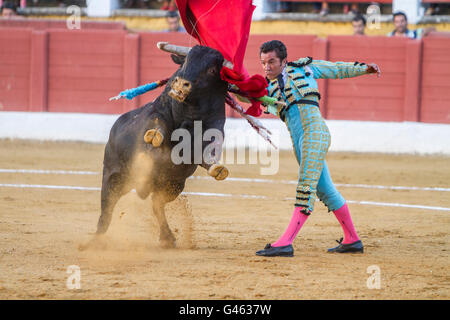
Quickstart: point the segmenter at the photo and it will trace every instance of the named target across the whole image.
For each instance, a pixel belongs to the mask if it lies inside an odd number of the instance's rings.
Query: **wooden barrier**
[[[110,103],[108,99],[124,89],[124,41],[127,33],[123,31],[89,30],[80,31],[60,30],[49,30],[49,37],[48,102],[48,111],[55,112],[113,113],[123,113],[122,104],[116,103]]]
[[[11,111],[28,111],[30,103],[31,64],[32,44],[32,31],[24,29],[0,29],[0,59],[1,63],[0,72],[0,110]]]
[[[329,45],[329,61],[340,61],[349,62],[356,61],[368,63],[374,62],[381,68],[382,77],[378,78],[374,75],[366,75],[349,79],[328,80],[328,110],[327,115],[329,119],[364,120],[387,121],[404,121],[403,114],[405,91],[406,66],[405,61],[407,39],[401,39],[382,37],[329,36]]]
[[[421,103],[420,116],[420,121],[438,123],[450,123],[450,59],[449,55],[450,49],[450,38],[424,38],[423,43],[423,58],[421,66],[421,94],[420,99]]]
[[[0,109],[6,111],[36,111],[101,113],[118,114],[134,109],[153,100],[163,89],[152,91],[132,101],[127,100],[110,102],[109,98],[124,90],[171,76],[178,66],[173,63],[169,54],[158,50],[155,44],[159,41],[167,41],[178,45],[191,46],[196,42],[185,33],[128,33],[124,30],[76,30],[56,29],[38,30],[18,28],[0,28]],[[416,40],[380,37],[331,36],[326,39],[302,35],[251,35],[243,62],[250,74],[263,74],[259,59],[259,47],[263,42],[274,39],[282,40],[288,46],[288,60],[292,61],[307,55],[319,60],[377,63],[383,72],[380,79],[373,75],[341,80],[319,80],[319,86],[322,96],[320,103],[323,116],[328,119],[391,121],[416,121],[450,123],[450,92],[449,87],[450,71],[450,38],[435,34],[422,40]],[[227,116],[232,117],[237,115],[227,107]]]

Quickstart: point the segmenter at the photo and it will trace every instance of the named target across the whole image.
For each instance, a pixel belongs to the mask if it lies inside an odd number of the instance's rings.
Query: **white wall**
[[[402,11],[405,13],[408,18],[408,23],[415,24],[420,20],[424,13],[424,9],[421,5],[421,0],[393,0],[393,12]]]
[[[381,122],[328,120],[327,123],[331,133],[332,139],[330,151],[367,152],[433,154],[441,154],[450,155],[450,124],[430,124],[410,122]],[[110,128],[119,115],[112,115],[65,113],[0,112],[0,138],[9,138],[60,141],[81,141],[95,143],[107,143]],[[242,147],[259,148],[268,146],[266,142],[258,136],[244,119],[227,119],[225,130],[225,144],[227,148],[238,148]],[[261,119],[260,121],[273,133],[273,142],[282,150],[290,150],[292,146],[291,138],[283,122],[277,119]]]

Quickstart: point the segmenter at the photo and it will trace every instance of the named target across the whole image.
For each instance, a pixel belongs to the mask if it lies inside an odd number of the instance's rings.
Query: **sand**
[[[228,165],[231,178],[253,178],[276,180],[271,182],[214,181],[201,167],[194,174],[203,178],[188,180],[185,191],[230,194],[234,196],[202,196],[191,194],[181,197],[169,205],[166,211],[169,224],[177,239],[177,248],[163,250],[159,245],[159,228],[151,209],[151,200],[141,200],[132,192],[123,197],[117,205],[110,228],[98,245],[82,252],[78,246],[93,238],[100,212],[100,192],[96,190],[76,190],[0,187],[0,299],[450,299],[449,246],[450,211],[355,204],[349,203],[355,225],[365,248],[365,254],[328,254],[325,249],[335,246],[342,233],[341,226],[320,202],[294,242],[295,256],[291,258],[267,258],[255,256],[255,251],[276,240],[286,227],[291,216],[293,201],[288,199],[295,196],[295,184],[286,184],[281,180],[296,180],[298,169],[294,154],[282,151],[278,175],[260,176],[260,165]],[[60,143],[0,140],[0,169],[78,170],[99,172],[89,175],[19,173],[0,173],[0,184],[14,184],[100,187],[104,146],[84,143]],[[334,183],[345,184],[450,188],[450,158],[441,156],[388,155],[380,154],[330,153],[327,159]],[[406,204],[450,208],[450,195],[449,191],[380,189],[340,186],[339,190],[347,200]],[[80,289],[68,289],[67,280],[73,275],[69,266],[78,266],[80,273]],[[375,286],[370,270],[379,270],[379,290]],[[266,198],[242,198],[242,195],[264,196]]]

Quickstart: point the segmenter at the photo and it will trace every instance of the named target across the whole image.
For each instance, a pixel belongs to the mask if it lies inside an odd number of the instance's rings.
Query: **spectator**
[[[439,13],[440,9],[439,4],[435,3],[432,3],[428,4],[424,7],[426,8],[425,15],[434,15]]]
[[[394,36],[403,37],[407,37],[413,39],[419,39],[426,36],[431,32],[436,30],[434,27],[422,28],[415,30],[410,30],[407,28],[408,24],[406,14],[400,11],[393,14],[393,18],[394,24],[395,29],[386,36],[392,37]]]
[[[330,11],[328,2],[324,1],[322,3],[318,2],[313,3],[314,8],[313,11],[314,13],[318,13],[322,16],[323,16],[327,15]],[[349,7],[349,4],[344,4],[343,11],[344,14],[358,14],[359,12],[358,4],[356,3],[351,3]]]
[[[348,13],[349,14],[357,15],[359,12],[359,8],[357,3],[351,3],[350,5],[348,4],[344,4],[343,13],[346,14]]]
[[[359,14],[357,14],[352,20],[353,31],[353,35],[365,35],[366,20],[363,15]]]
[[[178,11],[168,11],[166,16],[166,20],[168,25],[168,30],[167,28],[166,32],[186,32],[185,28],[183,28],[180,24],[180,18],[177,12]]]
[[[1,18],[4,19],[17,19],[24,18],[17,14],[17,9],[16,5],[13,2],[7,1],[3,3],[3,4],[1,7]]]
[[[328,14],[329,12],[329,6],[327,2],[325,2],[319,3],[317,1],[314,5],[314,9],[317,13],[317,10],[321,16],[324,16]]]
[[[176,11],[177,9],[175,2],[175,0],[169,0],[171,1],[165,0],[163,3],[163,7],[162,5],[161,10]]]

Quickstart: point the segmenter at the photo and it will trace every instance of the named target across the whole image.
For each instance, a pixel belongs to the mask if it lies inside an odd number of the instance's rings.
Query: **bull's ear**
[[[184,62],[186,57],[184,56],[177,55],[175,54],[171,54],[171,57],[174,63],[180,65],[182,65]]]

